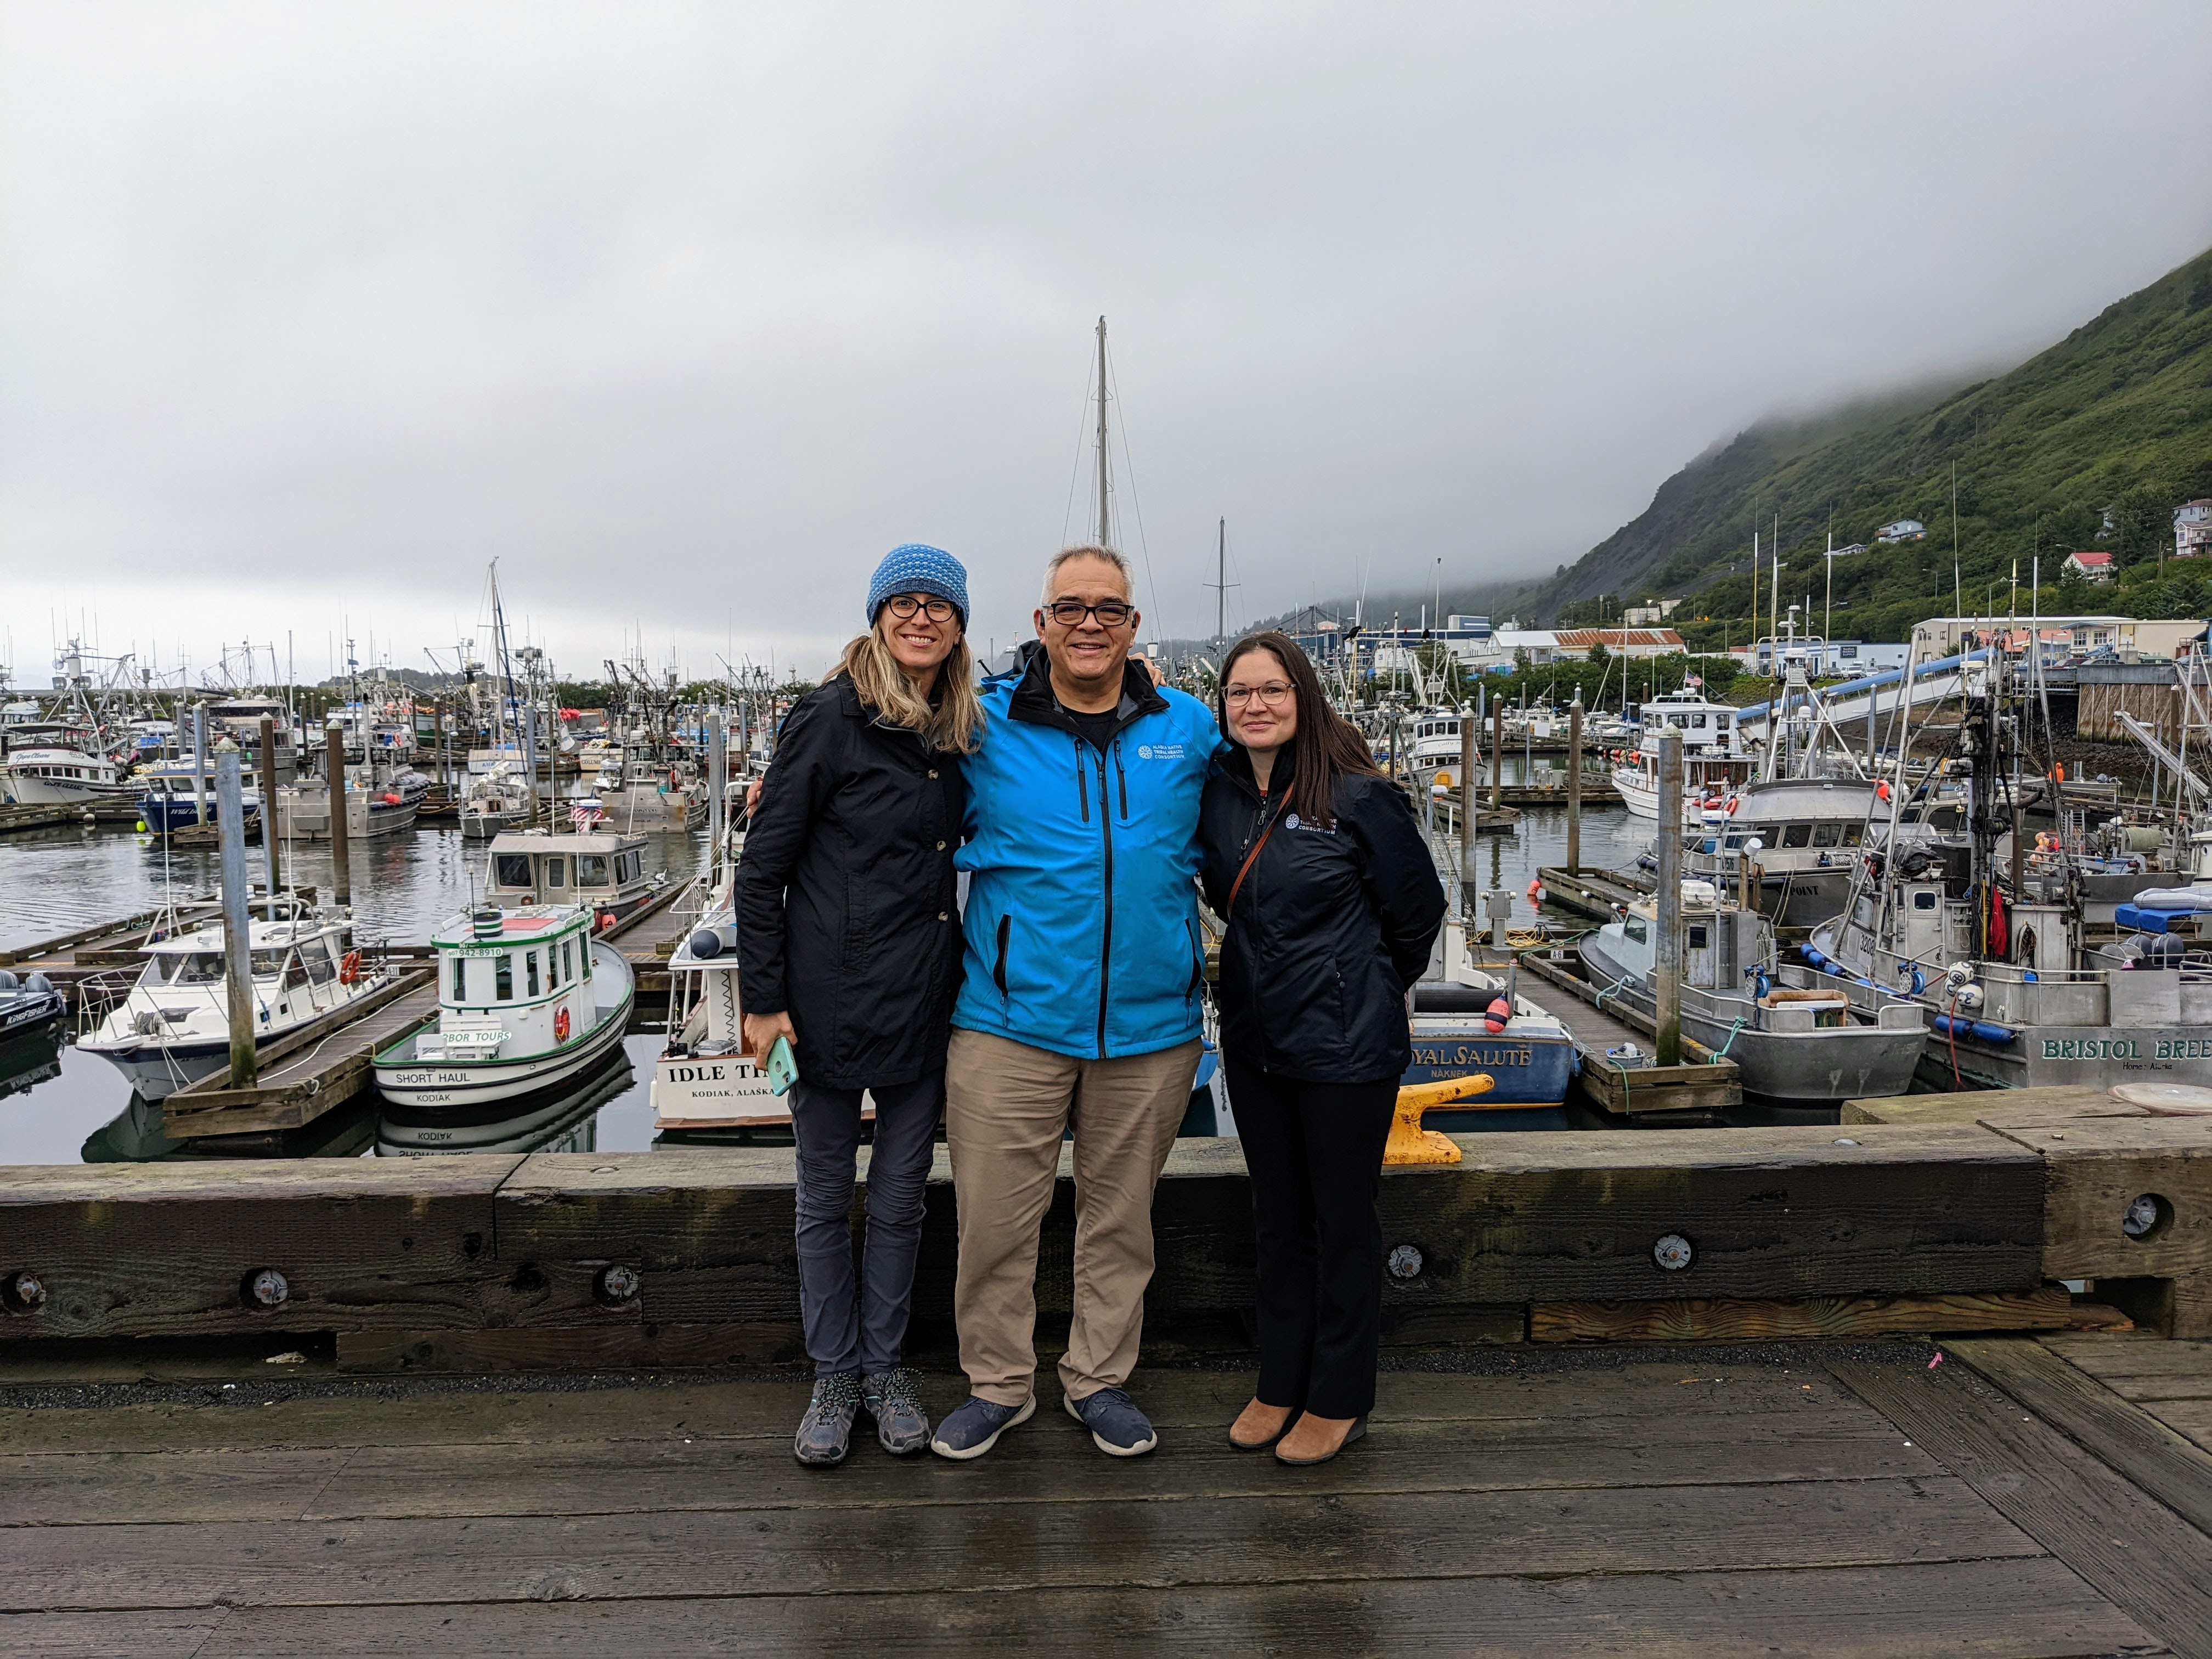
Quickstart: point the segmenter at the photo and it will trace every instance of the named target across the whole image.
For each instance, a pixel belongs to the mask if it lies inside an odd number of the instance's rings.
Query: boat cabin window
[[[309,981],[317,985],[327,983],[335,975],[337,966],[332,958],[332,941],[325,938],[310,941],[299,948]]]
[[[574,940],[565,939],[561,945],[562,974],[564,980],[573,983],[575,977],[573,952]]]
[[[1784,827],[1779,845],[1785,848],[1802,848],[1808,846],[1813,826],[1804,823],[1794,823]]]
[[[587,982],[592,977],[592,956],[589,941],[580,941],[578,945],[580,969],[580,977]]]
[[[540,992],[539,958],[538,951],[532,950],[525,953],[526,976],[526,996],[532,998],[538,997]]]
[[[284,983],[287,988],[307,986],[310,980],[302,952],[295,951],[289,954],[284,968]]]
[[[1937,908],[1937,896],[1934,891],[1924,890],[1913,893],[1913,907],[1916,910],[1929,911]]]
[[[576,870],[577,884],[580,886],[593,887],[606,885],[608,879],[608,860],[605,855],[594,854],[577,854],[576,858]]]
[[[1708,929],[1705,925],[1692,924],[1688,928],[1688,948],[1695,950],[1708,948]]]
[[[160,969],[161,983],[173,985],[197,985],[219,982],[224,978],[224,957],[221,952],[160,953],[155,959]]]
[[[1833,848],[1840,845],[1844,825],[1836,822],[1831,821],[1814,824],[1812,845],[1816,848]]]
[[[1940,807],[1928,814],[1928,823],[1937,831],[1946,833],[1955,832],[1961,827],[1965,815],[1964,807],[1954,805]]]
[[[530,872],[530,860],[526,854],[502,854],[496,856],[495,876],[496,884],[503,888],[528,888],[532,885]]]
[[[465,971],[468,959],[457,954],[452,960],[452,967],[450,993],[447,1000],[456,1006],[466,1000]]]
[[[1632,915],[1626,921],[1624,927],[1625,936],[1627,939],[1640,944],[1648,942],[1648,930],[1644,919]]]
[[[495,1000],[508,1000],[514,998],[513,957],[507,954],[501,954],[495,958]]]
[[[1840,845],[1845,848],[1856,848],[1863,844],[1863,825],[1857,823],[1850,823],[1844,825]]]
[[[544,860],[544,876],[545,884],[550,887],[562,887],[567,884],[567,861],[564,856],[554,855]]]
[[[641,854],[634,850],[617,854],[616,861],[617,878],[618,882],[624,883],[639,880],[641,872]]]
[[[1701,713],[1691,717],[1690,726],[1695,729],[1705,729],[1707,723],[1706,716]]]

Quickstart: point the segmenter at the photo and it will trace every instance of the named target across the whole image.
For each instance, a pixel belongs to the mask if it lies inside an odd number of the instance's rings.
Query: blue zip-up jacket
[[[988,718],[981,750],[967,757],[967,841],[955,863],[972,876],[964,911],[965,977],[951,1024],[1076,1058],[1113,1058],[1156,1052],[1200,1036],[1204,959],[1193,878],[1203,862],[1197,832],[1202,789],[1221,740],[1211,711],[1187,693],[1155,688],[1142,665],[1130,663],[1112,736],[1103,754],[1080,734],[1051,695],[1043,651],[1036,649],[1022,669],[985,681],[981,699]]]

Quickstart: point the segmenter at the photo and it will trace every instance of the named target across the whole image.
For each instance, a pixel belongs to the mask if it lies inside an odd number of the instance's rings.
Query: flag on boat
[[[1694,675],[1686,676],[1684,683],[1686,688],[1694,690],[1702,688],[1704,683],[1701,676]]]
[[[604,811],[597,800],[573,803],[569,810],[569,815],[574,829],[579,833],[587,831],[604,818]]]

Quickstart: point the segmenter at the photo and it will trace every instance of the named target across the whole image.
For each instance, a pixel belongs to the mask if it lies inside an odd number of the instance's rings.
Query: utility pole
[[[1097,544],[1103,548],[1112,549],[1109,507],[1109,475],[1106,339],[1107,336],[1107,319],[1101,314],[1097,325]]]

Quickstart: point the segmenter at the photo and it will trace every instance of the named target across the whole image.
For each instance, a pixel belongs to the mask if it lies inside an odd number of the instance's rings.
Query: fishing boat
[[[1697,827],[1708,801],[1717,802],[1750,780],[1753,762],[1744,746],[1735,720],[1740,711],[1731,705],[1709,702],[1695,690],[1687,687],[1641,704],[1641,732],[1635,749],[1614,751],[1612,780],[1631,812],[1665,823],[1677,817],[1686,827]],[[1660,732],[1671,726],[1681,734],[1684,797],[1674,811],[1662,814],[1659,785]]]
[[[88,749],[49,742],[10,748],[4,760],[0,760],[0,793],[10,805],[89,805],[106,801],[127,801],[137,793],[137,785],[114,760]]]
[[[726,881],[707,902],[697,926],[680,944],[669,963],[671,993],[668,1041],[657,1060],[649,1094],[657,1127],[664,1132],[708,1129],[788,1134],[792,1124],[787,1097],[776,1096],[743,1042],[738,972],[737,932],[731,884]]]
[[[1424,981],[1414,986],[1410,1027],[1413,1060],[1400,1081],[1406,1085],[1448,1080],[1480,1071],[1493,1077],[1493,1087],[1476,1109],[1436,1109],[1424,1119],[1429,1127],[1447,1130],[1504,1129],[1532,1127],[1510,1109],[1536,1112],[1562,1109],[1577,1062],[1573,1038],[1559,1019],[1520,994],[1513,978],[1462,965],[1454,983]],[[1489,1017],[1499,1000],[1506,1001],[1507,1018],[1495,1024]]]
[[[166,836],[195,824],[216,823],[217,815],[212,764],[197,775],[191,759],[168,761],[141,769],[133,781],[142,793],[138,803],[140,823],[150,832]],[[258,817],[261,800],[258,789],[246,784],[241,787],[241,805],[249,822]]]
[[[594,928],[602,931],[653,902],[665,892],[671,878],[665,871],[647,872],[643,866],[648,837],[596,830],[555,832],[541,829],[498,834],[489,849],[487,895],[490,903],[507,909],[538,905],[581,904],[594,913]]]
[[[535,791],[518,764],[502,759],[493,765],[486,774],[471,778],[460,805],[459,818],[465,836],[473,839],[489,839],[527,824],[535,814]]]
[[[622,1096],[634,1083],[634,1071],[619,1045],[582,1075],[526,1098],[465,1106],[423,1106],[399,1101],[385,1101],[375,1123],[374,1152],[377,1157],[410,1157],[454,1152],[590,1152],[597,1150],[597,1115],[602,1107]]]
[[[226,928],[220,921],[151,944],[138,978],[77,1047],[108,1060],[148,1100],[158,1100],[228,1066],[230,1036],[225,956]],[[366,964],[350,943],[351,921],[341,909],[319,908],[288,919],[249,922],[249,957],[257,1045],[289,1035],[371,994],[389,982],[389,969]]]
[[[349,768],[344,787],[347,836],[350,843],[377,838],[412,828],[430,788],[430,779],[404,765],[398,767]],[[331,835],[329,785],[325,781],[304,778],[299,783],[277,790],[279,833],[294,841],[328,841]]]
[[[486,905],[453,916],[434,934],[440,997],[438,1027],[403,1037],[373,1057],[376,1086],[387,1102],[409,1109],[473,1106],[520,1099],[572,1080],[619,1046],[635,996],[633,970],[617,951],[593,939],[594,915],[586,904],[535,904],[505,909]]]
[[[1859,1006],[1844,989],[1814,987],[1803,969],[1779,965],[1771,923],[1756,911],[1724,901],[1712,883],[1683,881],[1680,995],[1681,1033],[1736,1062],[1745,1091],[1779,1103],[1825,1105],[1851,1098],[1901,1094],[1910,1087],[1927,1036],[1924,1011],[1908,1000],[1883,997],[1871,1008]],[[1648,1017],[1656,1014],[1657,904],[1646,899],[1580,942],[1586,976],[1601,989],[1601,1000],[1619,999]]]

